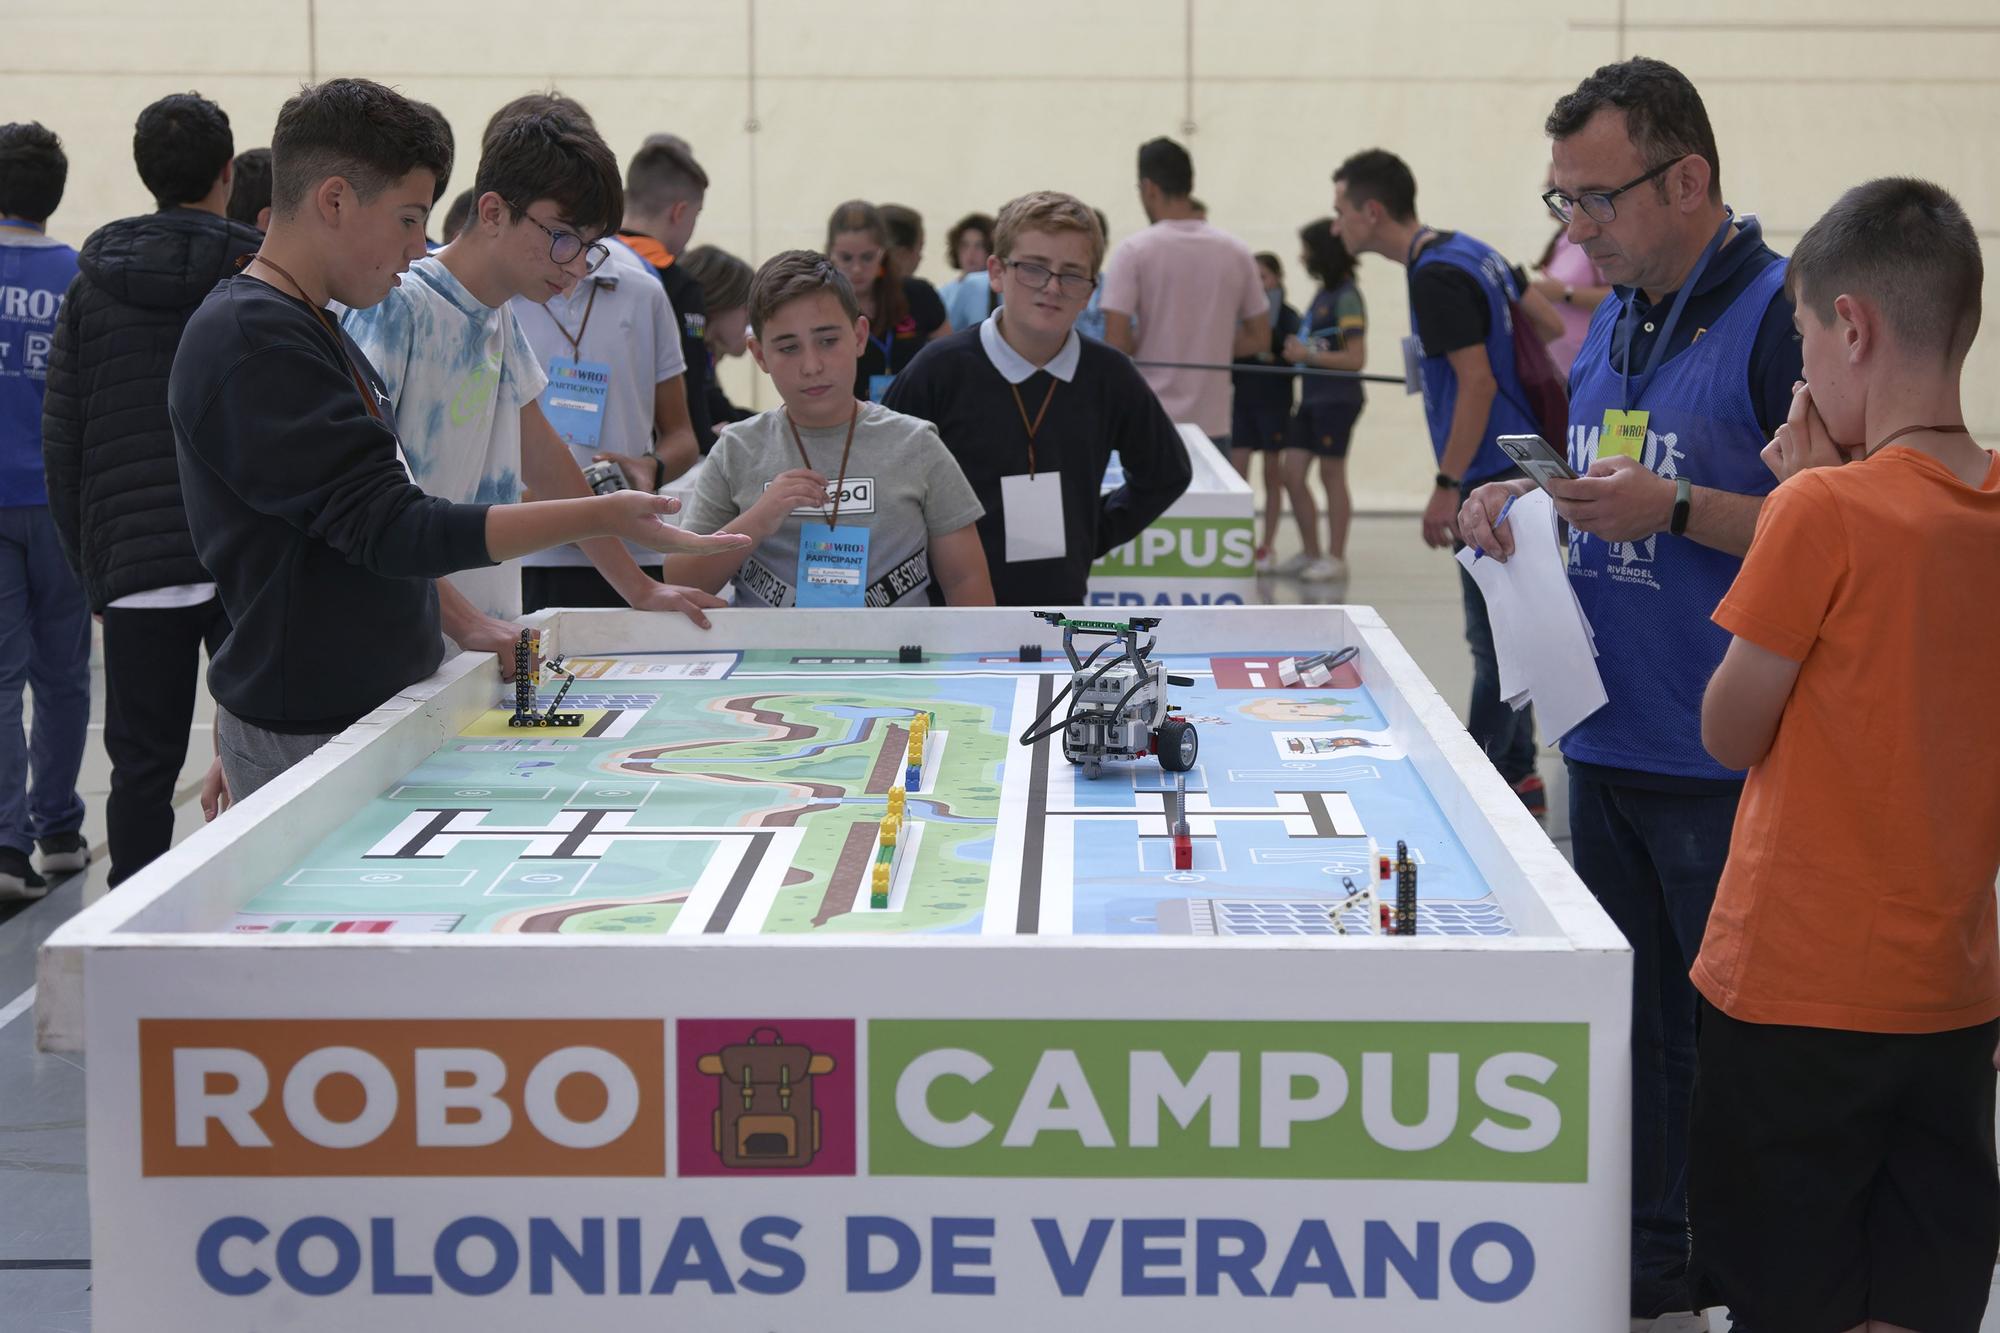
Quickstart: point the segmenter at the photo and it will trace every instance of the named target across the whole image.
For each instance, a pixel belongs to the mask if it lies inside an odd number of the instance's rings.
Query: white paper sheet
[[[1504,564],[1464,548],[1457,557],[1482,590],[1493,629],[1502,697],[1516,709],[1533,702],[1539,727],[1545,738],[1559,738],[1602,706],[1608,699],[1595,660],[1594,636],[1565,571],[1563,548],[1558,542],[1553,502],[1538,489],[1514,501],[1508,515],[1516,552]]]

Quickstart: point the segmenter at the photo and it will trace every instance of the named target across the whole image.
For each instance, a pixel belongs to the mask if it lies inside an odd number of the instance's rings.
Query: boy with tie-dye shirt
[[[597,239],[616,228],[622,212],[622,188],[615,160],[586,119],[547,105],[495,124],[483,144],[472,215],[449,246],[412,264],[400,287],[378,306],[345,314],[342,325],[384,378],[402,428],[405,454],[414,479],[428,493],[461,502],[494,504],[591,494],[581,470],[537,401],[550,380],[510,308],[516,295],[545,302],[595,270],[608,251]],[[519,564],[513,562],[452,575],[438,586],[444,631],[462,648],[497,652],[516,640],[522,605]],[[708,593],[656,583],[616,541],[600,539],[580,546],[620,595],[638,609],[682,611],[706,627],[701,608],[722,604]],[[605,448],[645,454],[651,443],[604,440]]]

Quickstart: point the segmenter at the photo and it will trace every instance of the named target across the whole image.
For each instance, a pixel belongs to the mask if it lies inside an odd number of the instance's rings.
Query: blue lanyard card
[[[560,438],[573,447],[592,450],[599,448],[612,371],[610,364],[556,357],[549,364],[549,382],[540,400],[543,413]]]
[[[821,522],[806,522],[801,525],[796,585],[796,605],[800,607],[859,608],[865,605],[870,533],[866,526],[854,525],[838,529]]]

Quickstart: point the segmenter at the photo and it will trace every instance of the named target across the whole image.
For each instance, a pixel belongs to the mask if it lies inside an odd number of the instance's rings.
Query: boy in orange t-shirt
[[[1884,178],[1849,191],[1799,242],[1789,272],[1807,377],[1766,458],[1783,483],[1765,502],[1745,565],[1713,619],[1736,636],[1705,694],[1702,738],[1719,762],[1751,769],[1693,980],[1702,997],[1691,1153],[1690,1211],[1697,1306],[1727,1304],[1737,1329],[1977,1331],[1986,1302],[2000,1227],[1994,1132],[2000,960],[1994,881],[2000,870],[2000,714],[1989,695],[2000,648],[2000,457],[1978,445],[1961,424],[1960,374],[1979,322],[1983,268],[1975,232],[1950,194],[1923,181]]]

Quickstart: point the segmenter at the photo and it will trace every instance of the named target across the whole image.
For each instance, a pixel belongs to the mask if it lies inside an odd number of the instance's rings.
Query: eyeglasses
[[[1640,176],[1612,190],[1587,192],[1574,198],[1559,190],[1552,189],[1544,193],[1541,198],[1553,216],[1566,225],[1572,222],[1578,207],[1591,219],[1601,224],[1609,224],[1616,219],[1616,208],[1613,201],[1620,195],[1663,174],[1689,155],[1684,154],[1664,162]]]
[[[1013,270],[1029,289],[1038,292],[1046,289],[1052,278],[1056,279],[1061,295],[1073,299],[1081,299],[1088,296],[1096,287],[1096,278],[1072,273],[1057,273],[1042,265],[1024,261],[1003,261],[1006,267]]]
[[[608,259],[610,251],[603,243],[587,243],[575,233],[551,228],[536,219],[524,208],[520,208],[521,214],[550,236],[550,260],[561,266],[574,261],[581,254],[588,254],[586,273],[593,273]]]

